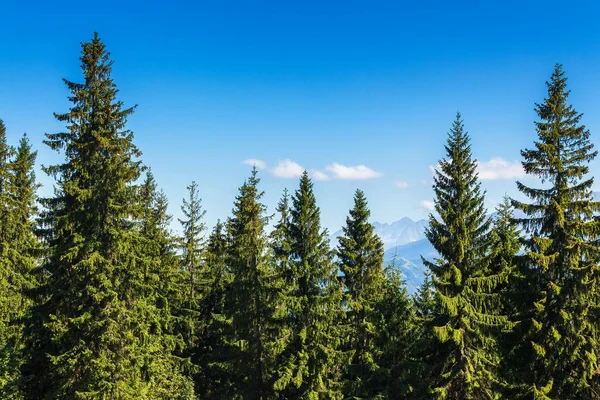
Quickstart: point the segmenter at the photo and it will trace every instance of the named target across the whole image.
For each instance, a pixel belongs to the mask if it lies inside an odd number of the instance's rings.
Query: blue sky
[[[298,171],[304,168],[312,172],[324,226],[333,231],[343,225],[355,188],[362,188],[368,196],[374,221],[391,222],[405,216],[415,219],[425,217],[432,197],[430,169],[442,155],[446,134],[457,110],[461,112],[472,139],[474,156],[481,161],[481,173],[490,208],[506,193],[516,195],[514,179],[521,176],[519,149],[532,146],[535,139],[533,105],[545,97],[545,84],[557,61],[564,64],[572,91],[571,101],[583,115],[596,146],[600,143],[600,32],[596,25],[600,7],[592,2],[395,1],[293,2],[271,1],[128,2],[107,0],[102,2],[11,2],[3,4],[0,28],[0,116],[7,125],[9,141],[13,143],[26,131],[39,153],[39,164],[53,164],[61,158],[42,144],[44,132],[58,132],[64,127],[53,118],[53,112],[65,112],[69,106],[62,78],[79,81],[79,42],[88,40],[97,29],[115,60],[113,76],[126,105],[139,104],[129,123],[145,161],[170,199],[170,211],[177,217],[188,183],[198,181],[210,225],[229,216],[234,196],[251,169],[242,162],[253,158],[267,164],[260,172],[266,203],[272,211],[284,188],[296,189]],[[40,171],[41,194],[51,194],[52,181]],[[592,173],[600,176],[600,168],[594,163]]]

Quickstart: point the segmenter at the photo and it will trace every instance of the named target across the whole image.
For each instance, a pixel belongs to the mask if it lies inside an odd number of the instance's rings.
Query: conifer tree
[[[440,354],[444,350],[444,346],[440,346],[434,332],[435,321],[434,317],[440,314],[439,309],[439,302],[436,295],[430,271],[426,271],[423,282],[413,297],[414,319],[414,338],[413,345],[410,350],[410,357],[414,360],[411,370],[411,377],[417,378],[412,381],[414,389],[410,398],[426,398],[431,395],[427,392],[433,383],[432,370],[436,360],[441,359]]]
[[[538,137],[534,148],[521,151],[524,171],[549,184],[545,187],[536,189],[517,181],[517,188],[530,199],[530,203],[513,200],[513,205],[527,215],[519,221],[530,236],[525,242],[527,269],[523,275],[535,297],[522,323],[527,328],[513,353],[517,358],[514,375],[517,385],[524,397],[537,399],[600,398],[600,388],[598,384],[598,321],[597,317],[600,250],[598,246],[600,221],[595,217],[600,210],[600,203],[592,200],[593,178],[588,176],[589,164],[597,155],[590,140],[590,133],[581,122],[582,116],[568,102],[567,80],[561,66],[557,64],[547,87],[547,96],[541,104],[536,104],[536,112],[540,120],[535,123]]]
[[[419,398],[417,389],[423,379],[418,368],[420,365],[412,360],[412,349],[415,345],[417,328],[415,324],[415,313],[404,282],[398,269],[393,265],[386,268],[382,291],[382,295],[376,306],[378,320],[376,324],[377,335],[372,346],[375,352],[379,353],[377,359],[378,369],[374,375],[373,382],[379,390],[367,398],[396,399],[402,399]]]
[[[379,367],[378,362],[379,355],[374,343],[379,330],[378,322],[377,307],[382,298],[386,278],[383,267],[383,244],[380,238],[374,233],[374,229],[369,220],[370,213],[365,195],[362,191],[357,190],[354,196],[354,206],[346,220],[346,226],[342,228],[343,235],[338,238],[339,242],[337,252],[339,268],[342,273],[342,280],[346,293],[347,317],[349,325],[348,348],[352,353],[352,357],[345,379],[345,394],[361,398],[371,398],[380,393],[382,388],[370,381],[373,375]]]
[[[0,395],[10,398],[16,398],[17,394],[14,389],[18,376],[18,353],[14,341],[14,332],[11,326],[16,317],[13,302],[21,297],[19,292],[13,289],[13,274],[14,266],[9,257],[11,251],[10,244],[12,223],[11,219],[10,182],[10,173],[9,164],[13,150],[6,142],[6,131],[3,121],[0,119],[0,294],[0,391]]]
[[[183,199],[181,210],[186,219],[178,219],[183,229],[182,235],[179,239],[179,249],[181,250],[180,261],[181,273],[186,281],[179,300],[180,312],[180,324],[178,329],[185,339],[187,348],[185,352],[192,351],[197,347],[198,333],[204,322],[201,317],[200,304],[206,291],[211,289],[207,286],[203,287],[200,276],[204,267],[202,261],[204,246],[204,236],[205,225],[203,221],[206,211],[202,209],[201,199],[199,195],[197,182],[193,181],[187,188],[189,193],[188,199]]]
[[[32,304],[31,292],[37,285],[36,265],[40,250],[40,245],[34,233],[34,219],[37,215],[36,192],[38,185],[35,179],[34,166],[37,153],[32,151],[29,141],[24,134],[12,158],[0,163],[4,170],[0,174],[3,178],[3,191],[1,208],[0,237],[1,258],[0,263],[2,293],[0,331],[0,359],[2,374],[0,378],[0,398],[11,399],[21,398],[18,385],[20,374],[20,366],[25,355],[23,340],[23,321]],[[0,120],[0,154],[7,156],[10,150],[5,143],[4,128]]]
[[[441,257],[433,262],[425,260],[425,264],[430,268],[436,293],[440,303],[439,314],[435,316],[435,335],[443,349],[437,361],[436,380],[432,386],[434,396],[442,399],[483,398],[496,398],[495,371],[497,362],[496,345],[491,329],[504,326],[507,318],[491,305],[496,286],[506,281],[507,275],[503,273],[493,273],[485,268],[484,258],[487,252],[490,220],[485,216],[484,199],[476,173],[476,162],[472,158],[469,138],[458,113],[448,137],[446,148],[447,158],[441,160],[434,178],[435,210],[439,216],[430,215],[426,236]]]
[[[236,381],[238,396],[244,399],[264,399],[269,397],[272,390],[271,380],[273,375],[274,343],[279,339],[275,320],[277,288],[276,282],[277,277],[268,258],[265,228],[268,222],[265,205],[260,202],[263,194],[258,188],[259,180],[257,176],[257,169],[253,168],[251,176],[242,186],[234,204],[233,215],[228,224],[229,247],[228,252],[228,263],[233,276],[228,307],[232,319],[233,339],[238,347],[234,361],[234,365],[238,372]]]
[[[152,173],[148,171],[140,190],[141,215],[139,228],[141,236],[138,244],[140,263],[143,268],[143,275],[135,311],[151,323],[151,330],[145,337],[144,346],[150,349],[162,349],[156,352],[147,352],[145,369],[152,382],[148,392],[148,398],[178,398],[182,399],[193,398],[193,384],[184,371],[187,365],[186,360],[180,359],[179,355],[183,353],[185,345],[177,329],[181,306],[180,302],[186,287],[175,251],[176,241],[170,230],[171,217],[168,213],[168,201],[164,192],[158,188]]]
[[[194,344],[191,350],[192,362],[196,368],[194,378],[197,398],[225,399],[234,398],[235,394],[234,389],[235,375],[230,360],[230,354],[233,345],[227,340],[231,333],[231,320],[226,313],[226,308],[233,277],[227,263],[228,242],[224,224],[219,221],[214,227],[207,240],[203,256],[202,267],[199,272],[198,281],[202,294],[199,307],[200,312],[198,330]]]
[[[291,254],[292,248],[290,231],[291,227],[290,207],[289,202],[290,198],[288,190],[286,188],[281,199],[278,204],[276,210],[279,218],[270,235],[270,245],[272,253],[276,266],[288,287],[292,284],[292,273]]]
[[[291,267],[286,279],[291,290],[284,302],[288,308],[286,325],[291,335],[278,362],[278,378],[275,383],[275,389],[282,398],[331,399],[341,399],[341,374],[345,362],[344,355],[341,351],[341,338],[336,322],[343,318],[343,312],[341,308],[342,292],[333,261],[326,230],[321,230],[320,213],[313,191],[313,184],[305,171],[300,180],[300,186],[293,196],[290,214],[289,237],[291,261]]]
[[[514,222],[513,209],[509,198],[506,196],[496,209],[496,213],[490,234],[489,252],[487,256],[487,267],[490,274],[504,274],[508,276],[507,282],[496,286],[495,292],[499,294],[497,308],[502,310],[502,314],[507,315],[512,314],[510,303],[510,286],[517,273],[516,266],[517,255],[521,247],[521,240],[517,225]]]
[[[180,245],[182,252],[182,265],[186,275],[188,283],[188,292],[190,308],[193,308],[196,303],[197,297],[201,295],[198,291],[197,284],[198,276],[201,265],[202,252],[204,244],[203,233],[206,227],[203,221],[206,212],[202,207],[202,199],[199,197],[198,186],[194,180],[187,188],[189,193],[189,198],[183,200],[183,204],[181,210],[186,219],[178,219],[183,229],[183,235],[180,241]]]
[[[157,337],[162,333],[161,313],[156,312],[154,299],[148,297],[150,283],[145,278],[148,254],[143,250],[137,223],[143,212],[136,183],[142,169],[138,158],[141,154],[133,143],[133,135],[126,127],[127,117],[133,113],[133,108],[125,108],[116,96],[118,91],[111,77],[112,62],[99,36],[95,34],[91,41],[82,44],[81,68],[84,76],[82,84],[65,80],[72,105],[68,113],[56,114],[57,119],[68,124],[66,133],[47,134],[46,142],[52,150],[64,151],[65,163],[46,167],[45,171],[56,179],[55,197],[45,200],[44,233],[50,249],[44,268],[48,278],[45,284],[46,300],[36,308],[32,321],[29,347],[31,355],[25,373],[26,395],[30,398],[61,398],[80,399],[113,398],[127,399],[153,398],[170,372],[158,373],[150,363],[166,359],[169,351]],[[169,393],[180,399],[179,393]]]

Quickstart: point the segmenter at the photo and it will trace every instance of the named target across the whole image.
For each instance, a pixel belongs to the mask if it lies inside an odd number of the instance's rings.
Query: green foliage
[[[342,274],[341,280],[344,285],[345,293],[346,316],[349,327],[347,349],[352,352],[352,357],[345,379],[345,395],[363,398],[371,398],[381,392],[382,388],[369,382],[379,368],[378,362],[379,352],[374,346],[374,342],[380,328],[378,324],[379,320],[376,308],[382,299],[385,280],[383,265],[383,244],[379,237],[374,233],[374,228],[368,221],[370,213],[363,191],[357,190],[354,197],[354,206],[346,220],[346,225],[343,229],[343,236],[338,237],[339,243],[337,253],[339,268]]]
[[[398,399],[406,399],[419,398],[420,393],[419,388],[424,381],[423,369],[418,361],[413,358],[413,348],[415,347],[419,332],[416,325],[415,311],[399,271],[394,268],[388,267],[386,271],[382,289],[382,295],[376,307],[377,317],[377,335],[373,346],[378,352],[378,370],[374,375],[373,379],[380,389],[377,395],[381,398]]]
[[[235,350],[229,340],[232,328],[232,322],[226,313],[227,300],[230,292],[233,276],[227,264],[228,250],[228,242],[224,225],[218,221],[208,238],[203,255],[203,261],[198,277],[198,285],[202,294],[199,301],[199,311],[198,330],[191,350],[192,362],[196,366],[197,372],[194,377],[196,393],[199,398],[223,399],[234,398],[234,385],[236,376],[231,363],[231,353]]]
[[[515,359],[515,384],[524,397],[555,399],[574,398],[600,399],[600,388],[598,384],[598,296],[596,288],[599,276],[600,251],[598,247],[600,221],[595,217],[600,210],[600,203],[592,200],[593,178],[588,176],[589,164],[597,155],[590,140],[590,132],[580,123],[582,116],[568,102],[567,80],[560,65],[556,65],[553,75],[547,84],[548,92],[546,99],[535,107],[540,121],[536,122],[538,138],[534,148],[521,151],[525,171],[540,178],[542,182],[548,182],[549,188],[531,188],[517,181],[518,189],[530,199],[530,203],[513,200],[513,205],[527,215],[518,221],[531,236],[525,241],[526,250],[525,267],[522,275],[532,299],[523,311],[522,336],[516,340],[513,355]]]
[[[286,325],[291,333],[278,364],[278,377],[274,386],[280,397],[304,399],[341,399],[341,375],[346,357],[340,352],[341,340],[336,322],[343,318],[343,311],[341,307],[342,292],[333,261],[326,230],[321,230],[320,221],[320,211],[316,204],[312,183],[305,171],[300,181],[300,185],[293,197],[290,213],[289,234],[290,256],[289,271],[285,275],[286,285],[291,288],[284,303],[288,309],[286,315]]]
[[[503,199],[493,220],[487,216],[469,137],[458,114],[445,145],[446,154],[434,176],[435,213],[430,215],[426,236],[440,256],[425,263],[429,270],[421,287],[411,299],[395,265],[383,268],[383,245],[369,221],[370,213],[364,193],[357,190],[334,257],[308,174],[304,173],[292,197],[285,189],[271,234],[256,168],[240,188],[227,224],[218,222],[206,240],[203,207],[195,181],[182,205],[181,238],[173,235],[166,194],[160,190],[152,174],[143,166],[126,121],[135,108],[124,108],[112,77],[112,60],[96,33],[90,42],[82,43],[82,83],[66,81],[71,107],[55,117],[66,125],[66,132],[47,134],[45,144],[64,155],[64,162],[42,168],[55,179],[54,196],[38,200],[35,170],[36,155],[25,135],[14,148],[7,143],[5,124],[0,120],[0,398],[5,399],[331,399],[600,399],[599,358],[600,202],[594,201],[589,166],[597,155],[581,116],[568,102],[569,92],[561,65],[556,65],[545,100],[537,106],[537,140],[532,149],[522,150],[524,171],[542,181],[539,189],[517,182],[517,187],[529,201]],[[515,220],[513,208],[526,216]]]
[[[36,267],[41,245],[34,234],[34,219],[37,215],[36,192],[38,185],[35,180],[34,166],[37,153],[32,151],[28,138],[24,135],[15,151],[6,144],[5,127],[0,119],[0,299],[0,379],[0,397],[4,399],[15,399],[23,398],[19,388],[20,368],[25,356],[25,347],[23,341],[23,320],[33,304],[32,291],[38,286],[39,278]]]
[[[50,254],[44,261],[44,272],[48,278],[44,285],[45,300],[35,308],[31,322],[29,338],[30,358],[24,370],[26,397],[83,399],[102,398],[157,398],[164,397],[187,398],[190,394],[184,390],[174,390],[172,385],[185,386],[170,359],[171,346],[163,336],[166,308],[158,304],[165,287],[158,281],[169,279],[159,275],[163,267],[158,243],[146,235],[140,233],[138,220],[148,218],[136,184],[142,168],[138,159],[140,153],[133,143],[133,134],[125,128],[127,118],[134,108],[126,108],[116,99],[117,89],[111,78],[112,61],[96,33],[91,41],[82,44],[81,68],[84,76],[84,83],[65,82],[70,91],[71,110],[64,114],[56,114],[56,119],[67,123],[67,132],[47,135],[46,144],[53,150],[64,151],[65,163],[43,168],[56,179],[55,197],[43,200],[47,211],[43,214],[44,237],[49,246]]]
[[[489,219],[485,216],[484,197],[477,178],[476,163],[471,154],[470,139],[465,129],[458,113],[448,137],[446,148],[447,158],[442,160],[434,178],[435,208],[438,216],[430,215],[426,236],[440,256],[435,262],[424,261],[430,269],[439,305],[436,309],[434,328],[435,336],[443,347],[435,361],[435,379],[432,386],[434,397],[445,399],[472,398],[497,398],[495,369],[498,362],[497,351],[493,331],[506,325],[507,319],[497,307],[498,299],[497,288],[506,282],[508,276],[505,271],[495,271],[485,265],[485,258],[489,243]]]
[[[237,375],[235,381],[237,397],[245,399],[260,399],[272,397],[273,366],[279,337],[277,314],[279,298],[278,289],[282,286],[278,284],[280,276],[268,261],[267,238],[264,229],[268,222],[266,207],[260,202],[263,195],[258,189],[257,171],[254,167],[250,178],[242,186],[234,204],[233,215],[227,225],[229,245],[228,250],[228,265],[233,276],[227,304],[226,313],[232,322],[231,340],[234,345],[232,367]]]

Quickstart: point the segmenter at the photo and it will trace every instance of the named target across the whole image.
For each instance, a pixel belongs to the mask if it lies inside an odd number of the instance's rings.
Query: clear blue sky
[[[327,180],[314,181],[324,225],[332,231],[342,225],[356,188],[362,188],[369,198],[374,221],[391,222],[405,216],[423,218],[432,195],[430,169],[442,155],[446,134],[457,110],[461,111],[481,168],[490,208],[506,193],[515,194],[514,176],[519,176],[520,148],[531,146],[535,138],[533,105],[545,97],[545,84],[556,62],[564,63],[572,92],[571,100],[592,132],[593,143],[600,146],[600,7],[592,2],[514,1],[472,1],[460,2],[417,0],[405,2],[348,1],[338,2],[287,1],[133,2],[111,1],[64,2],[28,1],[2,3],[0,30],[0,117],[5,121],[11,143],[26,131],[39,151],[39,164],[49,164],[60,158],[42,144],[43,134],[63,129],[51,114],[68,110],[67,91],[61,79],[79,80],[79,42],[88,40],[97,29],[115,60],[113,75],[125,105],[140,105],[129,121],[144,159],[171,200],[171,213],[179,217],[179,205],[191,180],[199,182],[209,225],[230,215],[233,197],[251,169],[242,161],[255,158],[267,164],[260,174],[267,204],[272,211],[284,187],[296,189],[297,179],[278,176],[294,176],[298,165]],[[53,181],[39,172],[43,194],[50,194]],[[600,176],[600,167],[593,165],[592,172]]]

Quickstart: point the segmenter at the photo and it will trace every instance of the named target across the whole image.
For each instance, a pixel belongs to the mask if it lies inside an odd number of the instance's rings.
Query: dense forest
[[[111,77],[112,59],[97,34],[82,46],[80,82],[67,81],[70,109],[54,116],[65,125],[65,132],[47,134],[44,144],[65,156],[62,163],[42,168],[54,181],[54,196],[38,199],[35,173],[36,153],[26,135],[15,145],[7,143],[4,123],[0,122],[0,399],[600,399],[600,296],[600,203],[593,200],[589,165],[597,155],[580,115],[568,101],[567,77],[557,64],[547,84],[547,97],[535,106],[537,140],[521,152],[523,169],[540,183],[533,188],[517,181],[523,202],[506,197],[491,218],[486,208],[469,137],[459,113],[451,124],[434,180],[434,205],[425,235],[440,256],[423,260],[429,271],[417,293],[410,296],[396,266],[384,264],[383,242],[373,231],[367,197],[358,189],[336,248],[331,247],[309,176],[305,171],[294,190],[284,192],[274,215],[267,212],[256,167],[240,186],[229,217],[209,228],[205,224],[201,185],[192,182],[182,206],[181,235],[173,234],[166,196],[157,185],[127,127],[127,118],[135,111],[118,100],[118,89]]]

